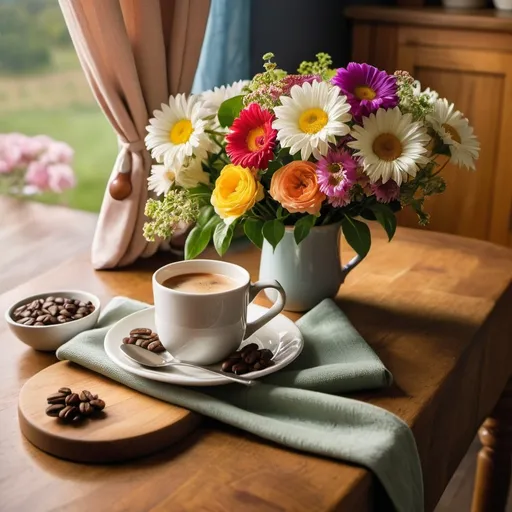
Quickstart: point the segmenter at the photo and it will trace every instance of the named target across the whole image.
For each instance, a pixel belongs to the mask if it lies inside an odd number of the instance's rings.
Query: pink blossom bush
[[[7,134],[0,134],[0,190],[5,188],[7,192],[22,194],[40,193],[48,191],[60,193],[67,189],[73,188],[76,184],[75,174],[71,166],[74,154],[73,149],[67,144],[43,135],[31,137],[18,133],[11,133]]]

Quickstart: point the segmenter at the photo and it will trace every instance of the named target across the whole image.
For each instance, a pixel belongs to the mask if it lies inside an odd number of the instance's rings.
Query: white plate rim
[[[205,372],[205,378],[200,378],[183,373],[176,375],[170,372],[165,372],[137,366],[126,358],[119,349],[119,356],[115,350],[122,342],[122,338],[114,334],[116,330],[121,328],[123,324],[128,323],[135,317],[151,314],[155,310],[153,305],[125,316],[116,322],[108,331],[104,339],[104,350],[111,361],[119,367],[132,374],[153,380],[174,385],[193,386],[214,386],[232,384],[232,382],[221,375],[219,377],[211,376]],[[283,332],[283,329],[272,329],[272,325],[277,321],[287,323],[285,331],[291,338],[293,348],[283,361],[269,368],[241,376],[240,377],[248,379],[257,379],[276,372],[286,367],[298,357],[303,350],[304,342],[303,337],[295,323],[284,315],[279,314],[263,327],[272,330],[275,334]],[[269,308],[249,303],[249,309],[261,315]],[[258,335],[257,331],[253,337]]]

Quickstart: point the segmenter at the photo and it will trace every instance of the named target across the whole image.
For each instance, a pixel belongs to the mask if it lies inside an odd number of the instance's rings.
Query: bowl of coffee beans
[[[34,295],[21,300],[12,305],[5,313],[5,318],[12,332],[16,335],[18,339],[36,350],[47,351],[53,351],[79,333],[93,328],[97,321],[100,311],[100,301],[96,296],[87,292],[75,290],[64,290]]]

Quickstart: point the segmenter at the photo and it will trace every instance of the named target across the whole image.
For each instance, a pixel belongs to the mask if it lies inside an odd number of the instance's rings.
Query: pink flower
[[[392,180],[388,180],[384,185],[380,179],[377,182],[371,185],[371,191],[375,196],[378,202],[384,203],[388,203],[392,201],[398,200],[400,197],[400,188],[398,184]]]
[[[73,161],[74,152],[72,148],[67,144],[62,142],[57,142],[51,141],[48,145],[45,152],[41,156],[41,161],[45,163],[54,163],[69,164]]]
[[[25,180],[28,186],[32,186],[36,188],[40,191],[48,190],[49,186],[49,181],[50,177],[49,175],[48,166],[38,161],[34,161],[28,165],[27,172],[25,176]]]
[[[56,164],[50,165],[47,169],[49,178],[48,181],[48,185],[49,189],[55,192],[59,193],[67,189],[73,188],[76,184],[76,179],[73,170],[69,165],[65,164]]]
[[[358,177],[357,172],[357,164],[348,151],[341,149],[330,150],[327,155],[319,160],[316,171],[320,190],[328,197],[329,203],[336,207],[341,207],[350,203],[350,189],[356,182]]]

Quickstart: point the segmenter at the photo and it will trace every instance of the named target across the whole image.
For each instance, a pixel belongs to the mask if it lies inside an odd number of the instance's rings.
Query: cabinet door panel
[[[429,198],[426,203],[426,208],[432,215],[430,229],[483,239],[487,239],[504,244],[510,244],[509,220],[512,197],[512,167],[509,163],[509,155],[512,145],[507,134],[512,133],[512,92],[511,87],[512,59],[509,55],[470,50],[447,50],[417,46],[399,46],[397,57],[397,67],[408,71],[421,81],[423,87],[433,88],[453,102],[470,120],[481,143],[481,152],[475,174],[448,164],[443,172],[447,185],[447,191],[442,195]],[[401,212],[400,224],[410,226],[417,225],[416,216],[411,212]]]

